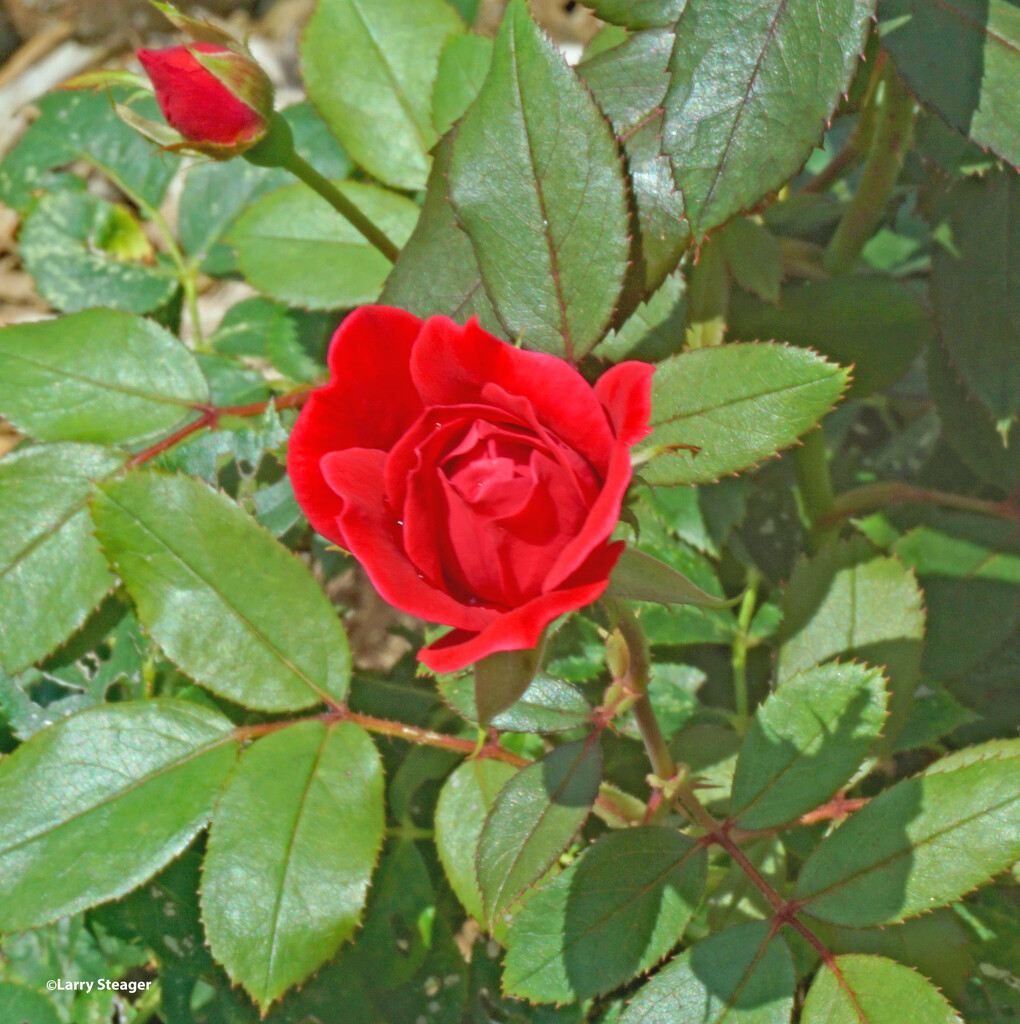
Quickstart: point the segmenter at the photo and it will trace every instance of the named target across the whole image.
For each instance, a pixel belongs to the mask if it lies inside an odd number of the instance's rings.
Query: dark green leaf
[[[646,553],[628,546],[621,554],[610,576],[607,592],[610,596],[627,600],[648,601],[663,604],[685,604],[715,609],[725,609],[733,606],[740,599],[728,600],[716,597],[703,590],[681,573],[666,563]]]
[[[729,317],[729,335],[736,340],[774,339],[818,350],[822,355],[853,369],[849,397],[862,397],[885,389],[902,377],[922,348],[929,344],[935,335],[928,311],[914,290],[899,282],[883,277],[850,276],[786,287],[779,307],[756,300],[739,291],[732,296]]]
[[[456,35],[448,40],[439,59],[438,72],[432,98],[432,119],[437,134],[442,137],[463,115],[477,96],[488,73],[494,44],[490,38],[471,34]]]
[[[620,159],[610,131],[585,89],[533,21],[523,0],[513,0],[504,18],[485,85],[457,130],[450,170],[450,195],[460,221],[473,243],[487,291],[505,324],[530,347],[579,360],[603,335],[623,283],[628,248],[626,200]]]
[[[220,789],[236,758],[229,719],[192,703],[161,699],[142,702],[106,705],[81,712],[41,732],[0,763],[0,881],[6,898],[0,906],[0,932],[17,931],[42,924],[129,892],[180,852],[208,821]]]
[[[346,695],[350,672],[350,657],[344,631],[330,604],[305,567],[229,499],[198,481],[149,471],[136,473],[104,487],[93,502],[92,515],[102,544],[136,604],[141,622],[170,658],[197,681],[214,692],[252,708],[270,711],[296,710],[324,702],[338,704]]]
[[[249,282],[266,295],[292,305],[313,309],[348,308],[377,301],[391,264],[352,225],[306,185],[299,184],[276,190],[249,207],[232,228],[228,241],[237,248],[239,267]],[[418,218],[418,207],[407,198],[371,185],[352,182],[336,182],[338,189],[398,246],[405,244]]]
[[[850,779],[880,735],[885,720],[888,695],[880,672],[857,664],[831,664],[802,671],[791,678],[761,705],[745,738],[734,777],[730,817],[748,831],[779,826],[826,802]]]
[[[590,0],[587,4],[600,18],[611,23],[631,28],[651,28],[672,25],[677,19],[684,6],[683,0]]]
[[[686,291],[682,275],[675,274],[668,277],[659,289],[630,315],[619,330],[610,333],[595,351],[595,355],[617,362],[626,359],[638,359],[651,362],[659,362],[678,352],[683,344],[686,321]]]
[[[977,143],[1016,165],[1020,163],[1020,95],[1016,86],[1020,72],[1020,11],[1011,0],[882,0],[880,7],[882,41],[917,98],[933,107],[948,123]]]
[[[107,309],[95,309],[53,320],[9,326],[0,331],[0,411],[15,427],[42,440],[126,444],[140,442],[173,429],[190,413],[190,406],[209,401],[207,384],[192,355],[174,336],[150,320]]]
[[[903,780],[873,799],[822,842],[805,864],[794,893],[808,913],[830,922],[858,928],[894,923],[951,902],[1020,859],[1020,756],[1013,752]]]
[[[724,5],[711,0],[688,0],[677,21],[662,143],[686,202],[687,212],[696,240],[786,182],[806,160],[851,78],[861,54],[875,5],[874,0],[772,0],[732,0]]]
[[[538,667],[540,653],[536,650],[496,651],[478,660],[474,667],[474,701],[479,723],[489,727],[494,717],[520,699],[531,684]]]
[[[82,157],[103,168],[109,168],[132,190],[152,205],[158,206],[180,161],[171,153],[155,151],[152,144],[122,122],[115,112],[109,95],[84,91],[53,91],[35,101],[41,112],[0,166],[0,199],[22,214],[27,210],[35,190],[47,185],[47,170],[73,163]],[[151,97],[137,104],[139,112],[155,115],[156,105]],[[112,91],[114,97],[121,98],[129,94],[120,89]]]
[[[742,217],[732,220],[724,231],[722,238],[727,265],[735,281],[741,288],[773,306],[778,306],[783,272],[782,255],[778,238],[754,219]],[[765,331],[748,338],[752,340],[763,337],[773,337],[785,340],[795,340]]]
[[[680,354],[659,365],[653,380],[651,424],[655,430],[644,444],[653,449],[683,444],[701,448],[697,455],[685,450],[660,455],[641,469],[641,476],[650,483],[675,485],[712,482],[723,476],[744,470],[788,446],[809,429],[832,407],[845,386],[848,373],[807,350],[774,344],[734,344]]]
[[[958,702],[950,692],[937,684],[925,683],[916,692],[907,718],[892,749],[896,753],[933,746],[941,739],[961,727],[979,720],[979,716]]]
[[[770,923],[762,920],[723,931],[702,940],[667,964],[653,979],[639,990],[620,1019],[620,1024],[788,1024],[792,1012],[795,983],[794,966],[789,950],[782,938],[770,936]]]
[[[1020,408],[1020,323],[1016,313],[1016,297],[1020,282],[1020,178],[1015,171],[1007,170],[958,182],[939,211],[947,217],[952,233],[952,250],[943,245],[935,248],[932,267],[932,294],[940,330],[956,368],[969,389],[987,409],[1004,437]]]
[[[493,718],[491,726],[501,732],[552,733],[569,730],[583,725],[590,720],[591,708],[579,690],[571,684],[540,671],[519,699]],[[460,714],[471,722],[477,723],[472,676],[467,674],[445,676],[439,680],[438,688],[445,701]]]
[[[75,312],[102,304],[133,313],[147,313],[166,304],[178,288],[178,279],[171,263],[154,257],[150,244],[128,210],[91,194],[65,191],[42,196],[26,215],[20,234],[20,249],[25,268],[33,278],[39,293],[60,311]]]
[[[382,763],[369,735],[354,723],[327,724],[308,720],[261,738],[243,754],[215,809],[203,874],[202,911],[211,950],[235,982],[240,982],[260,1005],[270,1004],[324,963],[357,928],[382,837],[384,824]]]
[[[922,976],[909,968],[884,957],[852,954],[837,957],[832,966],[823,965],[808,992],[801,1019],[802,1024],[898,1024],[908,1019],[914,1024],[962,1024],[962,1020],[938,990]]]
[[[510,927],[503,983],[506,993],[538,1002],[569,1003],[607,992],[654,966],[679,941],[690,918],[701,900],[708,862],[703,848],[674,830],[655,826],[644,826],[606,834],[564,872],[530,896]]]
[[[485,910],[485,919],[492,925],[500,921],[511,906],[550,866],[568,845],[585,821],[597,794],[601,776],[601,758],[598,744],[589,740],[580,740],[555,749],[540,760],[520,771],[503,787],[485,821],[477,851],[477,872]]]
[[[436,848],[451,887],[469,915],[480,921],[485,918],[476,865],[476,854],[484,822],[500,791],[517,772],[509,764],[492,759],[468,759],[449,776],[440,794],[435,815],[435,834]]]
[[[923,596],[914,576],[898,558],[881,556],[861,537],[826,550],[812,560],[804,560],[797,565],[784,592],[777,679],[780,687],[797,672],[832,658],[857,659],[884,670],[890,689],[890,718],[885,731],[887,742],[891,742],[902,726],[918,679],[925,623]]]
[[[475,314],[484,329],[506,340],[507,336],[494,311],[482,282],[481,274],[471,241],[458,225],[447,195],[447,178],[452,147],[452,135],[447,135],[437,146],[424,204],[417,224],[396,262],[379,299],[380,303],[405,309],[421,317],[445,315],[461,324]]]
[[[0,985],[0,1019],[18,1024],[61,1024],[61,1020],[53,1003],[40,993],[24,985],[3,981]]]
[[[423,188],[428,174],[428,154],[437,139],[431,120],[431,96],[440,53],[447,38],[463,30],[461,19],[444,0],[393,0],[385,5],[358,0],[320,0],[303,36],[301,54],[307,94],[354,161],[379,180],[396,188],[413,189]],[[337,68],[343,67],[343,87],[337,88]]]
[[[312,382],[322,375],[322,368],[306,351],[299,341],[297,323],[285,306],[257,296],[238,303],[227,310],[208,344],[221,353],[267,358],[277,370],[295,382]]]
[[[124,457],[94,446],[61,444],[25,448],[4,457],[0,464],[0,630],[0,665],[15,673],[48,654],[78,628],[115,582],[92,533],[86,505],[93,483],[119,470]]]

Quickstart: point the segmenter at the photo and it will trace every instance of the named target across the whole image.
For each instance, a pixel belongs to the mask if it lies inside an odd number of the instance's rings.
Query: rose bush
[[[442,316],[422,320],[397,308],[363,307],[342,322],[329,350],[330,382],[313,393],[294,429],[289,445],[288,468],[297,498],[316,530],[354,554],[384,598],[406,612],[455,627],[419,655],[433,671],[453,671],[495,652],[535,647],[552,618],[592,602],[603,592],[623,544],[608,542],[631,478],[630,447],[649,433],[651,365],[634,362],[619,363],[590,386],[575,369],[554,356],[519,350],[488,334],[473,320],[463,327]]]
[[[211,155],[233,156],[254,144],[266,133],[273,110],[273,87],[264,71],[248,56],[228,47],[206,42],[195,43],[159,50],[139,49],[137,56],[153,84],[157,101],[168,124],[188,142]]]

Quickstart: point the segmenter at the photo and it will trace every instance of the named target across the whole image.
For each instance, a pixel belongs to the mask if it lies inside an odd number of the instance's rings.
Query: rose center
[[[532,463],[535,448],[513,440],[487,423],[475,423],[460,444],[442,460],[442,469],[451,485],[464,501],[480,514],[488,518],[501,519],[515,515],[527,504],[533,492],[536,478]]]

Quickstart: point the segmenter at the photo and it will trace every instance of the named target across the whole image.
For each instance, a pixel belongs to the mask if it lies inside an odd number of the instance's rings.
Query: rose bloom
[[[168,124],[189,142],[224,147],[246,147],[264,135],[272,112],[272,87],[261,68],[253,61],[225,47],[207,43],[194,43],[189,46],[180,46],[159,50],[139,49],[136,54],[153,84],[157,102]],[[191,50],[226,59],[240,90],[250,93],[254,106],[248,103],[199,63]]]
[[[298,501],[316,530],[357,557],[380,594],[394,606],[427,620],[450,625],[454,629],[420,652],[420,660],[437,673],[457,670],[491,653],[535,647],[550,620],[599,598],[624,544],[608,542],[632,474],[629,448],[649,433],[651,365],[628,361],[611,368],[593,387],[569,364],[551,355],[519,350],[484,331],[474,318],[463,327],[440,315],[424,321],[399,309],[365,306],[344,319],[329,349],[330,383],[313,391],[298,419],[289,444],[288,469]]]

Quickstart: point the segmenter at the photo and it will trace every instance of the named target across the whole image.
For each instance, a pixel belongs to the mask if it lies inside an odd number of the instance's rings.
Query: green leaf
[[[20,250],[26,271],[33,277],[39,293],[60,311],[75,312],[102,304],[133,313],[146,313],[165,305],[179,288],[175,268],[164,259],[154,260],[147,240],[127,209],[88,193],[63,191],[42,196],[27,213],[20,232]],[[125,231],[130,238],[127,252],[119,252],[117,246],[124,246]]]
[[[477,96],[488,73],[493,50],[493,41],[488,37],[471,34],[452,36],[447,42],[440,56],[437,76],[432,98],[432,119],[437,134],[442,137],[463,115]]]
[[[694,841],[672,829],[654,826],[641,826],[604,835],[570,867],[527,899],[523,909],[514,919],[509,932],[503,982],[505,993],[538,1002],[569,1003],[609,992],[660,961],[679,940],[703,894],[707,868],[707,854]]]
[[[106,705],[83,711],[43,731],[0,762],[0,883],[6,896],[0,907],[0,932],[18,931],[43,924],[121,895],[138,886],[181,851],[209,819],[219,790],[234,764],[237,748],[228,719],[193,703],[164,699]]]
[[[940,330],[954,364],[969,389],[987,409],[1004,435],[1020,410],[1020,324],[1016,314],[1016,296],[1020,281],[1020,175],[1008,170],[961,181],[952,189],[939,211],[949,220],[953,250],[937,245],[933,256],[931,290]]]
[[[788,1024],[792,1012],[795,981],[793,960],[784,940],[770,935],[770,923],[762,920],[719,932],[699,942],[667,964],[650,982],[640,988],[621,1017],[619,1024]]]
[[[1015,752],[901,781],[874,798],[825,839],[806,862],[793,894],[809,914],[836,924],[859,927],[896,923],[957,899],[1020,859],[1020,756]]]
[[[796,567],[783,594],[783,621],[779,637],[781,645],[777,665],[777,681],[781,688],[795,673],[832,658],[857,659],[884,670],[890,689],[890,717],[885,730],[886,742],[891,743],[902,726],[918,679],[925,624],[923,596],[912,572],[897,558],[881,556],[862,538],[830,547],[811,560],[802,560]]]
[[[683,0],[589,0],[586,4],[602,19],[613,24],[635,29],[653,28],[670,26],[675,23],[684,6]]]
[[[1020,444],[1006,445],[989,410],[970,392],[944,345],[934,339],[927,353],[927,373],[931,396],[943,427],[943,436],[963,463],[982,479],[1010,493],[1020,482]]]
[[[961,727],[979,720],[979,716],[963,705],[947,690],[937,684],[925,683],[916,691],[908,717],[893,747],[895,753],[933,746],[944,737]]]
[[[303,35],[301,50],[304,79],[309,97],[354,161],[383,183],[402,189],[424,188],[428,172],[428,153],[438,139],[431,122],[431,96],[440,54],[448,37],[464,30],[460,18],[444,0],[396,0],[383,4],[362,0],[321,0]],[[337,68],[343,68],[343,87],[337,88]]]
[[[24,1022],[24,1024],[61,1024],[61,1019],[53,1003],[40,993],[24,985],[3,981],[0,985],[0,1019],[13,1022]]]
[[[831,408],[847,383],[848,372],[807,350],[782,345],[764,344],[734,344],[689,352],[673,357],[658,366],[653,381],[651,423],[654,431],[645,443],[652,449],[684,444],[701,448],[697,454],[685,451],[660,455],[640,471],[648,483],[676,485],[713,482],[723,476],[747,469],[793,443]]]
[[[488,727],[495,716],[504,711],[520,699],[531,684],[539,665],[539,651],[535,649],[522,650],[498,651],[479,659],[474,665],[474,702],[480,725]]]
[[[851,778],[881,734],[886,715],[887,692],[880,672],[858,664],[830,664],[806,670],[794,675],[759,707],[739,754],[733,785],[730,816],[740,828],[751,830],[768,829],[787,823],[827,801]]]
[[[1014,165],[1020,164],[1020,95],[1016,85],[1020,72],[1020,12],[1011,0],[881,0],[882,42],[895,59],[897,68],[919,100],[933,107],[947,122],[983,148],[990,149]]]
[[[41,113],[0,165],[0,199],[22,214],[29,208],[35,190],[47,187],[47,171],[84,158],[94,164],[111,170],[138,195],[152,205],[158,206],[181,160],[170,153],[156,151],[151,144],[122,122],[115,112],[109,94],[80,91],[54,91],[35,100]],[[136,105],[141,112],[158,116],[155,98],[148,97]],[[114,89],[113,98],[124,98],[130,93],[126,90]]]
[[[382,764],[371,738],[357,724],[302,721],[258,740],[242,756],[225,789],[213,817],[202,883],[202,912],[211,951],[235,982],[240,982],[260,1005],[267,1006],[322,965],[357,928],[383,834],[384,822]]]
[[[239,267],[248,281],[266,295],[286,303],[311,309],[349,308],[376,301],[389,272],[390,264],[355,228],[316,193],[301,183],[277,190],[257,201],[238,219],[227,239],[237,249]],[[336,187],[398,246],[407,242],[418,216],[418,208],[411,200],[373,185],[350,182],[336,182]]]
[[[447,192],[447,179],[452,148],[452,135],[447,135],[436,147],[433,166],[419,220],[391,272],[379,300],[380,304],[399,307],[424,318],[434,315],[445,315],[462,324],[472,316],[478,316],[481,327],[506,341],[508,337],[494,310],[482,282],[481,272],[470,239],[458,225]]]
[[[962,1020],[938,990],[917,972],[884,957],[852,954],[837,957],[833,965],[822,965],[808,993],[801,1018],[802,1024],[900,1024],[907,1019],[916,1024],[962,1024]]]
[[[190,352],[170,333],[152,321],[113,310],[94,309],[53,320],[13,325],[0,330],[0,412],[18,429],[41,440],[128,444],[140,442],[169,431],[189,416],[191,406],[209,402],[206,380]]]
[[[512,0],[495,45],[491,70],[477,99],[457,129],[450,169],[449,192],[460,222],[471,238],[489,295],[506,326],[529,347],[579,360],[603,335],[624,281],[629,231],[621,163],[610,131],[590,96],[531,17],[523,0]]]
[[[208,340],[210,347],[225,354],[256,357],[268,359],[276,369],[295,382],[313,382],[321,376],[322,368],[308,353],[299,341],[297,320],[284,306],[259,296],[240,301],[227,310],[215,332]]]
[[[580,740],[556,748],[540,760],[520,771],[503,787],[487,817],[479,840],[476,863],[486,920],[491,926],[500,921],[507,910],[545,872],[568,845],[585,821],[597,794],[601,776],[601,757],[597,741]]]
[[[628,600],[648,601],[663,604],[685,604],[716,609],[731,608],[739,599],[728,600],[716,597],[703,590],[681,573],[664,562],[635,548],[627,547],[621,554],[610,576],[607,593],[612,597]]]
[[[782,255],[778,238],[765,227],[752,218],[738,217],[729,223],[722,235],[722,239],[727,265],[735,281],[741,288],[773,306],[778,306],[783,272]],[[783,337],[769,332],[759,332],[755,337]]]
[[[752,298],[739,290],[732,295],[729,313],[729,336],[735,340],[771,338],[818,350],[821,354],[845,366],[853,366],[849,397],[862,397],[886,389],[904,375],[921,349],[932,341],[934,334],[929,312],[913,288],[885,277],[846,276],[784,288],[779,307]],[[727,227],[726,239],[734,227]]]
[[[767,0],[735,0],[721,5],[712,0],[689,0],[678,17],[665,110],[663,150],[670,158],[696,240],[700,243],[711,230],[786,182],[806,160],[850,81],[861,55],[875,5],[874,0]]]
[[[94,481],[111,475],[123,465],[124,456],[93,446],[64,444],[23,448],[0,460],[0,608],[0,665],[15,673],[47,655],[77,629],[115,583],[92,532],[86,505]]]
[[[670,275],[653,295],[630,315],[619,329],[611,332],[596,349],[594,354],[614,362],[630,359],[659,362],[678,352],[683,343],[686,320],[686,290],[682,275],[678,274]]]
[[[100,542],[137,605],[139,619],[170,659],[209,690],[248,707],[266,711],[298,710],[324,702],[338,705],[346,695],[350,673],[350,656],[344,631],[332,606],[304,566],[228,498],[195,479],[141,471],[105,486],[93,501],[92,513]]]
[[[539,671],[519,699],[493,718],[491,726],[501,732],[552,733],[570,730],[584,725],[590,720],[591,708],[579,690],[569,683]],[[478,721],[475,705],[473,678],[468,674],[442,676],[438,683],[438,688],[444,700],[458,713],[474,724]]]
[[[604,113],[609,119],[624,155],[631,194],[633,213],[631,230],[635,232],[622,304],[627,309],[656,290],[675,268],[690,242],[690,228],[684,217],[683,197],[675,186],[668,159],[662,154],[660,145],[663,121],[661,107],[669,80],[667,70],[675,36],[670,29],[655,29],[637,33],[620,45],[585,62],[577,69]]]
[[[469,915],[479,921],[485,917],[476,864],[476,857],[483,824],[501,789],[517,774],[516,769],[503,762],[490,759],[473,758],[466,761],[451,773],[440,792],[434,819],[436,849],[451,887]]]

